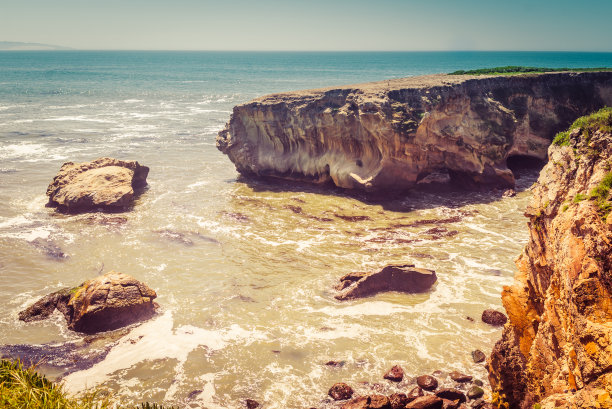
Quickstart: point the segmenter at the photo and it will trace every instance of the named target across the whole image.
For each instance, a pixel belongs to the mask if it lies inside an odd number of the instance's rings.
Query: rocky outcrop
[[[374,295],[381,292],[391,291],[395,291],[411,293],[417,293],[424,292],[430,289],[437,280],[437,276],[433,270],[417,268],[413,265],[388,265],[378,272],[365,273],[351,273],[344,276],[340,279],[340,283],[336,288],[341,291],[334,297],[339,300],[345,300],[370,296]]]
[[[66,288],[54,293],[47,295],[19,314],[19,319],[26,322],[44,319],[48,317],[57,309],[65,316],[69,329],[85,333],[93,333],[116,329],[151,317],[154,313],[157,306],[153,301],[156,297],[155,291],[132,277],[122,273],[111,271],[100,277],[87,281],[79,286],[71,289]]]
[[[147,184],[146,179],[149,171],[148,167],[140,165],[137,161],[125,161],[109,158],[100,158],[91,162],[77,163],[67,162],[62,165],[59,172],[48,187],[46,193],[49,198],[48,206],[57,208],[68,213],[77,213],[91,211],[99,209],[109,211],[124,211],[132,205],[136,193],[142,190]]]
[[[606,105],[612,105],[612,72],[592,72],[588,73],[558,73],[495,77],[491,76],[437,75],[399,79],[357,85],[269,95],[235,107],[229,123],[218,135],[216,146],[230,158],[240,173],[247,175],[268,176],[319,183],[331,182],[342,188],[368,190],[399,190],[413,187],[431,175],[449,175],[455,184],[514,186],[514,176],[506,165],[510,157],[523,156],[544,160],[552,137],[578,117]]]
[[[612,184],[612,108],[574,122],[570,130],[559,135],[549,149],[549,161],[542,171],[525,214],[529,219],[529,242],[517,261],[518,270],[514,286],[503,288],[502,299],[509,320],[488,361],[489,377],[498,406],[526,409],[538,403],[542,409],[555,408],[612,408],[612,216],[607,215],[612,207],[610,192]]]

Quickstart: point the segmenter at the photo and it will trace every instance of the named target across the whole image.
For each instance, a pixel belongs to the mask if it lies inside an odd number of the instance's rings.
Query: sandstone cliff
[[[498,77],[438,75],[399,79],[358,85],[269,95],[235,107],[230,121],[217,138],[217,147],[229,156],[240,173],[261,176],[270,176],[321,183],[331,182],[343,188],[371,190],[398,190],[412,187],[429,174],[444,171],[463,185],[488,184],[512,186],[515,178],[507,166],[508,158],[519,155],[544,160],[552,137],[578,117],[606,105],[612,105],[612,72],[558,73]]]
[[[577,120],[568,132],[560,134],[548,151],[549,161],[542,171],[526,213],[529,220],[529,242],[517,261],[518,270],[514,285],[503,290],[502,299],[509,318],[501,339],[496,345],[488,363],[493,390],[497,392],[499,407],[531,408],[537,403],[543,408],[612,408],[612,221],[610,196],[612,184],[612,108],[606,108],[593,115]]]

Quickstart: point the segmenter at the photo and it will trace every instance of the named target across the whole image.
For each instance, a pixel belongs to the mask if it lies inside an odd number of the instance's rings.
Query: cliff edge
[[[612,408],[612,219],[611,211],[612,165],[612,108],[606,108],[592,115],[578,119],[567,131],[559,134],[548,150],[549,160],[533,189],[533,196],[525,214],[529,219],[529,242],[517,260],[518,271],[513,286],[504,288],[501,299],[510,319],[488,362],[489,376],[497,403],[500,408],[555,408]]]
[[[230,158],[240,173],[248,175],[268,176],[319,183],[331,182],[342,188],[366,190],[401,190],[413,187],[430,174],[447,173],[454,182],[464,186],[483,185],[514,186],[514,177],[507,164],[510,157],[526,157],[544,160],[552,137],[578,117],[612,103],[612,72],[570,72],[509,76],[433,75],[392,80],[349,86],[292,92],[265,96],[235,107],[229,122],[217,137],[217,147]]]

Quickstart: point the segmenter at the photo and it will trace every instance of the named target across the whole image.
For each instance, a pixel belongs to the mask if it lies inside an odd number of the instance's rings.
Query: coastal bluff
[[[612,72],[561,72],[504,76],[432,75],[389,80],[356,85],[290,92],[265,96],[235,107],[230,120],[217,137],[217,147],[229,157],[241,174],[262,177],[274,177],[322,184],[331,182],[341,188],[371,191],[395,191],[413,188],[430,175],[445,174],[455,186],[472,187],[483,186],[510,187],[514,186],[514,176],[508,165],[511,161],[528,159],[545,161],[548,147],[556,133],[566,128],[578,117],[612,103]]]

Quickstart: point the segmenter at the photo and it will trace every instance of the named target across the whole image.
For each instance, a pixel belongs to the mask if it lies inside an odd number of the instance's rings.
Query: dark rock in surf
[[[350,399],[353,394],[353,390],[350,386],[345,383],[336,383],[329,389],[328,394],[331,397],[336,401]]]
[[[437,379],[432,376],[428,375],[423,375],[418,377],[417,378],[417,383],[419,387],[423,389],[428,391],[432,391],[436,389],[438,387],[438,383]]]
[[[470,399],[476,399],[481,398],[484,394],[484,390],[478,386],[474,385],[467,391],[467,397]]]
[[[464,393],[461,391],[457,389],[451,388],[444,388],[435,392],[435,395],[441,398],[453,401],[458,400],[461,402],[459,403],[464,403],[468,400],[467,399]]]
[[[426,395],[428,396],[423,396],[416,399],[409,403],[404,407],[407,409],[442,409],[443,404],[443,400],[435,395]]]
[[[477,363],[483,362],[486,360],[486,356],[482,351],[478,350],[474,350],[471,354],[474,362]]]
[[[449,373],[450,378],[454,381],[456,382],[463,383],[468,382],[472,380],[472,376],[466,375],[457,371],[453,371]]]
[[[356,398],[342,405],[341,409],[392,409],[388,398],[383,395],[369,395]]]
[[[246,399],[245,404],[247,409],[255,409],[259,407],[260,406],[259,402],[256,401],[252,399]]]
[[[388,265],[378,272],[368,273],[361,273],[351,276],[350,280],[345,275],[341,280],[340,287],[344,289],[334,297],[339,300],[345,300],[370,296],[374,295],[381,292],[394,291],[413,293],[425,292],[431,288],[437,279],[435,272],[432,270],[417,268],[412,265]],[[345,281],[350,281],[348,286],[345,285]]]
[[[407,398],[410,402],[420,397],[424,396],[424,394],[423,390],[420,386],[416,386],[418,387],[414,387],[407,395]],[[436,381],[436,386],[433,388],[437,387],[437,382]]]
[[[504,325],[507,321],[506,315],[499,311],[494,310],[490,309],[486,309],[488,310],[483,311],[481,318],[483,322],[495,326],[500,326]]]
[[[390,394],[389,399],[391,409],[404,409],[407,403],[408,404],[412,400],[408,399],[407,395],[403,393],[395,393],[391,395]]]

